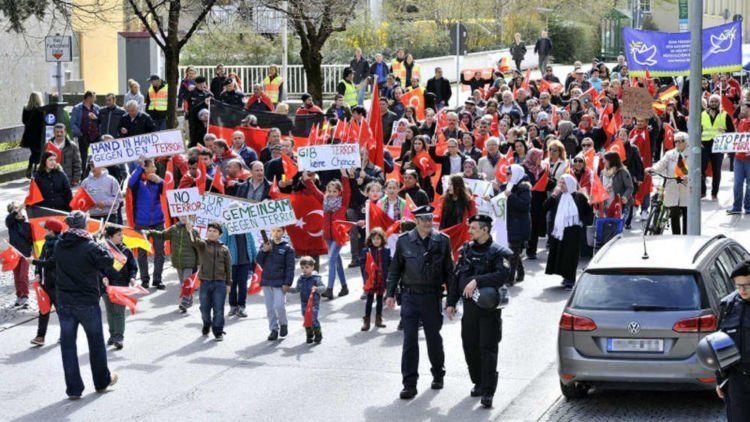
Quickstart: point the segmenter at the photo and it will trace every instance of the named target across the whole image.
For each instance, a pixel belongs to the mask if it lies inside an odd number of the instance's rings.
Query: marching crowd
[[[244,95],[240,79],[219,65],[211,81],[188,68],[179,86],[179,103],[185,112],[186,153],[101,168],[88,159],[89,144],[166,129],[167,83],[155,74],[145,95],[133,80],[123,109],[109,93],[102,108],[91,91],[72,109],[69,127],[58,122],[52,139],[45,139],[41,95],[33,92],[22,114],[25,127],[22,145],[30,149],[29,172],[43,199],[33,206],[69,212],[64,225],[54,218],[43,222],[44,239],[34,238],[22,201],[10,203],[7,224],[10,244],[26,257],[14,270],[18,306],[27,306],[31,263],[60,317],[62,351],[69,397],[79,398],[84,387],[77,369],[75,331],[80,323],[88,335],[96,389],[104,389],[118,380],[107,368],[98,298],[104,294],[109,330],[108,344],[120,349],[124,346],[125,314],[123,305],[111,301],[103,286],[139,286],[161,290],[166,252],[183,288],[178,310],[186,313],[193,303],[194,279],[200,279],[199,296],[203,335],[224,336],[225,300],[229,299],[229,316],[246,317],[247,294],[263,290],[271,342],[287,335],[286,294],[298,291],[306,321],[306,342],[321,343],[323,336],[318,316],[320,300],[349,295],[345,268],[359,267],[364,281],[363,331],[384,326],[382,307],[402,304],[400,329],[404,329],[404,399],[416,395],[417,328],[423,324],[433,370],[433,388],[442,388],[442,340],[439,335],[443,292],[447,293],[447,315],[452,316],[459,298],[465,297],[465,319],[475,318],[482,327],[492,323],[494,347],[487,345],[486,331],[466,323],[464,341],[472,381],[478,386],[471,393],[490,405],[495,388],[499,314],[467,304],[476,290],[525,281],[524,261],[537,259],[541,238],[546,238],[546,274],[559,274],[566,289],[573,286],[580,256],[592,253],[585,234],[596,218],[617,216],[629,230],[634,219],[646,220],[653,189],[651,171],[674,177],[665,182],[664,203],[670,209],[672,233],[685,233],[687,193],[687,81],[679,84],[672,78],[632,78],[622,56],[613,68],[595,59],[589,67],[577,61],[572,72],[561,76],[548,61],[552,46],[544,33],[534,49],[540,56],[542,78],[534,80],[520,68],[526,48],[517,35],[513,55],[516,67],[464,72],[459,81],[472,93],[456,111],[445,108],[456,91],[438,67],[423,87],[418,61],[401,48],[389,64],[377,53],[370,64],[359,49],[338,85],[336,98],[325,112],[307,93],[295,115],[320,114],[326,122],[316,135],[326,143],[344,142],[336,129],[341,123],[382,126],[382,139],[361,140],[361,167],[289,176],[289,162],[297,162],[295,137],[271,127],[262,149],[255,150],[242,130],[233,131],[231,139],[220,139],[210,129],[209,105],[215,101],[242,107],[250,114],[246,124],[254,127],[253,113],[289,113],[278,68],[270,65],[267,76]],[[266,232],[229,235],[221,224],[211,223],[200,232],[190,217],[172,218],[161,206],[166,189],[195,187],[253,203],[300,193],[320,205],[322,248],[296,243],[282,226]],[[712,179],[711,199],[717,198],[724,155],[710,151],[716,133],[750,130],[750,95],[729,75],[717,74],[701,81],[705,110],[700,117],[703,127],[703,175]],[[734,204],[728,213],[750,212],[750,155],[735,154],[731,163],[735,173]],[[634,86],[645,87],[654,99],[653,117],[623,118],[622,90]],[[153,258],[142,248],[131,250],[123,244],[123,228],[135,229],[152,240]],[[497,267],[481,269],[464,279],[459,269],[468,256],[489,256]],[[73,205],[74,190],[84,189],[93,201],[86,214]],[[87,219],[106,220],[101,241],[87,232]],[[44,345],[49,314],[42,315],[34,344]],[[506,206],[502,218],[480,206],[498,199]],[[422,89],[422,106],[401,100],[404,95]],[[489,182],[491,190],[479,196],[469,188],[477,181]],[[482,341],[482,352],[495,356],[488,362],[468,352]],[[340,251],[350,242],[352,261],[345,264]],[[31,259],[33,247],[39,239],[45,242],[40,254]],[[327,275],[321,271],[319,256],[327,255]],[[365,109],[364,100],[372,93],[376,103]],[[254,273],[259,280],[259,289],[248,283]]]

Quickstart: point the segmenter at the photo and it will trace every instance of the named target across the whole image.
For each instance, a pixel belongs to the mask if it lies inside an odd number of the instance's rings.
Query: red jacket
[[[340,220],[346,221],[346,211],[347,211],[350,199],[350,184],[349,179],[343,179],[342,182],[343,187],[341,208],[334,212],[323,212],[323,223],[324,239],[327,241],[334,241],[333,230],[333,221]],[[322,202],[324,201],[324,195],[316,186],[310,178],[305,183],[306,192],[313,194],[316,198]]]
[[[750,132],[750,119],[742,119],[737,121],[736,128],[736,132]],[[750,161],[750,153],[736,153],[735,158],[745,161]]]

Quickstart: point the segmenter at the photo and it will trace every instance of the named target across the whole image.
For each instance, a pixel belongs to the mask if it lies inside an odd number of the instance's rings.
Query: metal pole
[[[460,61],[460,22],[456,21],[456,80],[457,86],[455,98],[456,98],[456,110],[460,105],[460,98],[461,84]]]
[[[62,62],[58,60],[56,65],[57,69],[56,71],[57,73],[55,77],[57,81],[57,102],[62,104],[63,100],[62,87],[63,81],[63,77]]]
[[[688,131],[689,135],[688,158],[688,186],[689,192],[688,207],[688,222],[687,231],[689,235],[700,235],[701,231],[701,111],[701,92],[702,54],[692,54],[690,62],[689,97],[689,122]],[[702,52],[702,1],[690,1],[689,6],[689,21],[691,45],[691,52]]]
[[[284,11],[285,11],[283,19],[282,36],[282,73],[281,75],[284,83],[283,96],[280,100],[286,100],[288,96],[287,94],[289,90],[290,86],[288,79],[288,16],[286,12],[288,6],[286,0],[283,5]]]

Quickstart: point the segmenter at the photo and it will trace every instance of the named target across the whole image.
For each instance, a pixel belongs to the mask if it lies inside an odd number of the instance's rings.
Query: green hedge
[[[553,57],[555,63],[563,63],[568,64],[578,60],[588,64],[592,58],[600,56],[600,48],[599,27],[578,22],[549,20],[549,35],[553,44]]]

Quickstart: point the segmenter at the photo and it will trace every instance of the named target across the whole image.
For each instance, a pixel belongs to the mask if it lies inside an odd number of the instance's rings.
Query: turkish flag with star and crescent
[[[402,95],[401,100],[402,104],[406,107],[411,106],[415,108],[416,112],[416,116],[418,120],[424,120],[425,107],[424,92],[424,88],[420,87],[420,88],[412,90]]]
[[[323,215],[322,202],[313,195],[301,191],[293,193],[290,197],[292,205],[297,221],[295,224],[287,226],[286,228],[296,255],[299,256],[308,255],[312,256],[323,255],[328,253],[327,245],[323,236]]]
[[[88,211],[90,209],[96,204],[91,196],[84,187],[79,188],[69,204],[70,208],[74,210]]]

